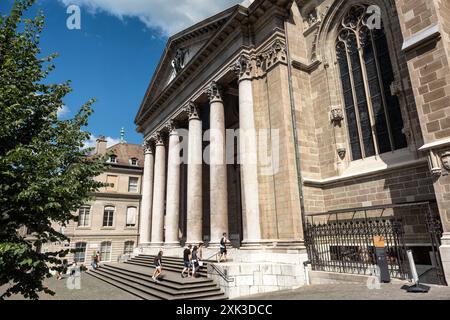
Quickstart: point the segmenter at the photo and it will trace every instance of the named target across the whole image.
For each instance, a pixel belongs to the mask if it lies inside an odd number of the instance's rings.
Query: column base
[[[149,242],[141,242],[140,244],[139,242],[138,248],[146,248],[150,247],[151,243]]]
[[[267,239],[261,240],[243,240],[241,249],[246,250],[252,249],[259,250],[263,250],[286,251],[304,251],[306,248],[303,240],[289,240]]]
[[[441,241],[441,245],[439,249],[443,268],[444,274],[447,284],[450,284],[450,233],[444,233],[442,238]]]
[[[204,242],[203,240],[195,240],[191,241],[186,241],[185,245],[187,246],[187,245],[191,244],[193,246],[197,246],[201,243],[205,243]]]
[[[164,243],[162,242],[152,242],[154,243],[150,243],[149,248],[158,248],[158,247],[162,249],[164,245]]]
[[[181,248],[181,245],[179,241],[177,242],[165,242],[164,244],[164,248]]]

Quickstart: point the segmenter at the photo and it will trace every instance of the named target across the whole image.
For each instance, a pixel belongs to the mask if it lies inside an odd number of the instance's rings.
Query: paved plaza
[[[436,286],[432,285],[429,293],[423,294],[418,294],[408,293],[402,288],[407,282],[403,283],[397,282],[390,284],[382,284],[379,290],[370,290],[363,284],[344,284],[318,285],[303,287],[299,289],[261,294],[240,298],[242,300],[450,300],[450,287]],[[69,290],[66,284],[66,278],[58,281],[54,278],[46,280],[46,284],[56,292],[55,296],[41,294],[41,300],[140,300],[140,299],[126,292],[86,274],[82,274],[81,290]],[[13,300],[20,300],[24,297],[17,296],[9,298]]]
[[[379,290],[369,290],[365,284],[343,284],[319,285],[304,287],[295,290],[281,291],[273,293],[260,294],[247,297],[240,299],[271,300],[450,300],[450,287],[436,286],[431,286],[429,293],[419,294],[409,293],[402,289],[405,284],[398,283],[392,284],[382,284]]]
[[[93,277],[87,274],[83,273],[81,277],[81,288],[78,290],[72,290],[68,288],[66,278],[57,281],[56,278],[51,278],[45,281],[47,286],[56,293],[54,296],[48,295],[44,293],[40,294],[40,300],[140,300],[139,298]],[[25,299],[21,296],[14,296],[9,298],[12,300],[20,300]],[[4,293],[4,288],[0,288],[0,293]]]

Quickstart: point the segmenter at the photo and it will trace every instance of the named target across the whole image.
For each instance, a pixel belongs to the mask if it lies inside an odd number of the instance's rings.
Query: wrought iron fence
[[[309,257],[313,270],[366,275],[370,275],[373,270],[373,266],[377,264],[374,241],[375,237],[383,237],[384,239],[388,265],[391,277],[396,278],[406,279],[408,274],[406,262],[406,251],[403,239],[404,234],[401,219],[389,218],[372,218],[330,221],[323,223],[306,222],[305,238]]]

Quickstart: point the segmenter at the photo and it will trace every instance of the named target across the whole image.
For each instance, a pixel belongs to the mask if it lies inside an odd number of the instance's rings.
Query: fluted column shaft
[[[236,63],[236,69],[239,79],[239,119],[240,131],[239,142],[242,180],[244,205],[244,244],[258,243],[261,239],[260,222],[258,181],[257,160],[257,139],[255,127],[252,82],[252,71],[251,62],[247,57],[243,57]]]
[[[139,243],[141,245],[148,245],[151,241],[151,224],[152,210],[153,188],[153,181],[154,159],[154,155],[150,145],[145,145],[144,167],[143,178],[141,191],[142,195],[141,207],[140,212],[140,225],[139,230],[140,234]]]
[[[154,185],[153,205],[152,214],[152,227],[151,242],[152,246],[160,246],[163,244],[163,240],[164,216],[165,199],[166,177],[166,152],[164,143],[162,137],[158,136],[156,141],[155,156]]]
[[[180,153],[181,152],[180,139],[178,132],[173,122],[170,126],[168,161],[167,184],[166,211],[165,246],[177,246],[180,244],[179,237],[179,222],[180,200],[180,166],[181,162]]]
[[[224,232],[228,233],[228,197],[227,176],[225,126],[225,117],[224,104],[222,98],[220,88],[214,81],[210,86],[208,93],[210,101],[210,207],[211,217],[210,221],[211,239],[211,244],[218,244],[221,237]]]
[[[198,107],[192,103],[189,106],[189,113],[188,166],[188,174],[187,207],[187,243],[195,244],[203,241],[202,232],[203,215],[202,192],[202,157],[203,153],[202,146],[202,122],[200,118]]]

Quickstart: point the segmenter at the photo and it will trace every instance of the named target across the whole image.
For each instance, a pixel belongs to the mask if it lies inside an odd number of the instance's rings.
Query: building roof
[[[137,167],[143,168],[144,164],[144,150],[142,145],[133,144],[125,143],[119,143],[108,148],[107,149],[107,154],[114,154],[117,158],[117,163],[114,165],[125,166],[131,166],[130,159],[134,158],[138,159],[138,163]],[[137,166],[132,166],[135,167]]]

